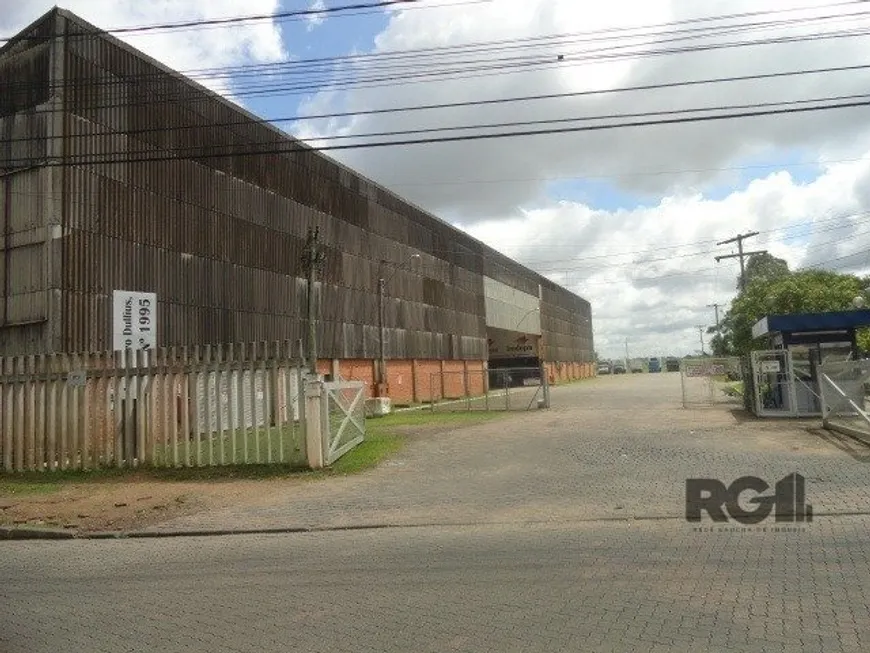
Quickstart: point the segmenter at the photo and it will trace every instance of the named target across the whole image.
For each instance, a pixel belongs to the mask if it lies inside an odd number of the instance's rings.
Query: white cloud
[[[171,68],[185,73],[217,92],[231,94],[231,83],[224,78],[209,77],[203,70],[254,62],[273,62],[287,58],[277,24],[269,19],[247,23],[233,23],[226,26],[129,34],[119,33],[117,37]],[[62,6],[99,28],[106,29],[239,16],[272,14],[279,8],[279,0],[164,0],[157,2],[142,2],[135,0],[67,0]],[[32,0],[26,3],[9,3],[10,7],[0,6],[0,33],[11,36],[50,9],[55,3],[51,0]],[[1,6],[9,0],[0,0]]]
[[[577,202],[551,202],[509,221],[490,221],[467,226],[467,231],[592,301],[597,349],[610,356],[620,355],[627,337],[636,355],[684,354],[699,348],[696,324],[713,325],[714,319],[708,304],[725,302],[734,296],[739,267],[735,259],[715,263],[714,256],[736,251],[716,243],[748,230],[760,231],[759,237],[746,241],[747,249],[765,249],[789,262],[792,268],[822,265],[846,272],[870,270],[870,151],[867,161],[830,165],[815,182],[800,184],[785,172],[773,173],[715,201],[696,193],[663,197],[658,203],[629,210],[605,211]]]
[[[818,180],[803,184],[773,167],[757,172],[762,178],[744,187],[735,186],[742,175],[722,169],[759,161],[834,160],[870,156],[870,127],[863,108],[785,116],[530,137],[338,151],[337,158],[535,268],[593,301],[597,340],[605,354],[619,355],[628,336],[635,354],[685,353],[698,349],[697,324],[712,324],[714,314],[705,305],[732,297],[738,268],[734,259],[715,264],[713,256],[730,251],[714,244],[741,231],[779,229],[750,243],[787,259],[793,266],[827,261],[832,266],[870,267],[867,253],[840,258],[870,248],[870,215],[819,224],[807,237],[794,225],[870,210],[870,175],[867,162],[826,166]],[[550,61],[564,55],[565,65],[509,74],[487,74],[416,85],[395,77],[377,88],[327,91],[312,97],[304,114],[571,92],[866,63],[862,38],[817,39],[827,31],[870,27],[867,16],[787,26],[780,22],[761,30],[741,30],[713,39],[684,31],[711,23],[687,22],[699,17],[818,6],[818,0],[719,0],[697,3],[668,0],[618,0],[594,4],[563,0],[496,0],[490,3],[423,10],[392,10],[389,26],[375,39],[377,52],[504,40],[515,45],[525,38],[684,21],[677,27],[658,29],[657,41],[629,48],[635,56],[580,63],[570,61],[591,48],[626,46],[625,39],[593,43],[575,38],[569,44],[526,50]],[[307,138],[427,128],[785,101],[866,93],[869,69],[736,83],[699,85],[655,91],[598,94],[543,101],[464,107],[436,111],[359,115],[350,119],[300,122],[297,133]],[[549,178],[608,179],[626,210],[607,210],[614,204],[556,194]],[[451,59],[418,61],[416,71],[434,72],[462,64],[498,65],[524,52],[504,49],[493,54],[456,55]],[[815,41],[703,50],[685,54],[651,55],[652,51],[717,43],[808,35]],[[741,19],[745,22],[780,21],[862,10],[834,7]],[[654,255],[626,255],[672,244],[681,245]]]
[[[309,32],[320,25],[325,21],[325,14],[311,14],[306,18],[307,28]],[[314,11],[321,11],[327,8],[324,0],[313,0],[309,6],[309,10]]]
[[[850,148],[856,140],[867,143],[867,124],[860,109],[789,116],[532,137],[340,152],[337,157],[390,186],[396,185],[410,199],[436,211],[460,214],[466,219],[504,217],[543,198],[547,186],[540,177],[592,174],[613,176],[623,188],[651,197],[715,181],[723,176],[710,171],[664,176],[628,176],[624,173],[663,170],[706,170],[787,148],[802,148],[813,154]],[[402,70],[431,73],[458,65],[504,65],[509,59],[528,55],[554,60],[561,54],[568,58],[562,66],[508,74],[484,74],[434,83],[408,83],[394,67],[395,80],[381,86],[336,94],[330,104],[348,110],[580,91],[715,77],[864,63],[862,39],[851,38],[694,52],[667,56],[640,56],[650,50],[830,31],[848,24],[842,21],[799,27],[737,32],[713,40],[659,31],[657,43],[630,46],[635,58],[579,63],[574,59],[591,48],[625,46],[625,39],[591,43],[577,36],[566,45],[455,56],[435,63],[431,57]],[[449,46],[488,41],[526,39],[530,37],[655,24],[712,15],[805,5],[797,0],[765,3],[725,0],[700,4],[663,0],[617,0],[592,6],[570,0],[499,0],[489,3],[392,12],[390,24],[376,39],[376,51]],[[629,93],[618,93],[542,101],[456,108],[448,110],[358,116],[344,121],[310,121],[299,126],[299,134],[311,140],[323,135],[368,133],[422,128],[587,116],[834,96],[863,92],[870,79],[870,69],[850,72]],[[443,186],[419,184],[426,180],[525,180],[508,183],[467,184],[445,193]],[[853,18],[849,28],[868,27],[870,17]],[[764,16],[766,20],[797,18],[806,14]],[[358,66],[359,75],[373,75],[372,71]],[[311,102],[323,108],[320,97]]]

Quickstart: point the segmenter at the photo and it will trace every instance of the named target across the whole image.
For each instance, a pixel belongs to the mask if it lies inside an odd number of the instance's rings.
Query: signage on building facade
[[[522,334],[518,336],[512,334],[506,337],[497,338],[489,337],[488,342],[490,359],[523,356],[531,357],[538,355],[538,348],[539,336],[530,336]]]
[[[113,351],[149,349],[156,347],[157,335],[157,298],[156,293],[113,290],[112,321]]]

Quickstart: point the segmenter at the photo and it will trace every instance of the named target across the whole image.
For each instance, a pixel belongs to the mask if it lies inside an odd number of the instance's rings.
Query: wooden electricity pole
[[[719,316],[719,308],[721,305],[717,303],[714,303],[706,306],[709,307],[714,308],[715,314],[715,326],[716,332],[718,332],[720,323]]]
[[[303,263],[305,267],[307,279],[307,296],[308,354],[310,373],[317,375],[317,346],[315,288],[317,271],[322,267],[325,257],[320,247],[319,240],[319,227],[309,228],[306,246],[303,255]]]
[[[722,259],[739,258],[740,262],[740,289],[745,291],[745,267],[744,258],[751,255],[767,253],[767,250],[760,250],[744,252],[743,247],[743,240],[756,236],[760,232],[751,232],[744,234],[740,234],[733,238],[717,243],[717,245],[723,245],[735,242],[738,244],[738,253],[734,254],[716,256],[715,259],[718,263]]]

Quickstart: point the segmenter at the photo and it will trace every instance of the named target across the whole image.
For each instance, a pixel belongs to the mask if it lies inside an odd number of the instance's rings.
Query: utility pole
[[[377,290],[378,298],[379,353],[379,359],[377,367],[376,392],[378,397],[386,396],[387,392],[387,369],[385,353],[386,330],[385,323],[385,299],[386,285],[395,275],[398,270],[407,269],[408,263],[398,265],[389,279],[385,278],[385,269],[388,261],[381,259],[379,263],[378,272],[378,286]],[[419,254],[412,254],[408,261],[418,260],[421,258]]]
[[[326,255],[320,250],[319,237],[319,227],[309,228],[306,246],[303,255],[303,261],[307,274],[307,311],[308,333],[308,350],[309,366],[311,374],[316,375],[317,371],[316,310],[315,303],[315,293],[316,273],[323,265]]]
[[[625,343],[625,362],[626,370],[628,371],[630,366],[629,359],[629,354],[628,339],[626,336]]]
[[[377,385],[376,387],[378,396],[381,396],[386,383],[385,338],[385,291],[386,281],[384,277],[384,267],[385,261],[381,260],[379,264],[378,273],[378,305],[379,345],[379,357]]]
[[[719,326],[720,322],[719,317],[719,310],[720,304],[715,303],[707,305],[707,307],[714,308],[715,314],[715,326],[717,333],[719,330]]]
[[[767,253],[767,250],[760,250],[744,252],[743,247],[743,240],[756,236],[759,232],[755,231],[744,234],[740,234],[733,238],[717,243],[717,245],[723,245],[735,242],[738,244],[738,254],[716,256],[715,259],[718,262],[724,259],[735,258],[740,258],[740,289],[745,291],[745,267],[744,258],[754,254],[760,254]]]
[[[701,354],[702,356],[706,355],[705,352],[705,346],[703,336],[704,326],[702,325],[698,325],[697,328],[699,331],[699,336],[701,347]]]

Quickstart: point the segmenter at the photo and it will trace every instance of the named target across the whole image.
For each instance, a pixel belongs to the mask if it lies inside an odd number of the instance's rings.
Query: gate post
[[[323,388],[321,383],[317,380],[305,379],[305,396],[304,416],[307,465],[310,469],[322,469],[324,465],[323,441],[322,406]]]
[[[549,381],[546,374],[546,370],[543,364],[540,366],[540,370],[542,389],[543,394],[544,406],[547,410],[551,407],[550,402],[550,394]]]

